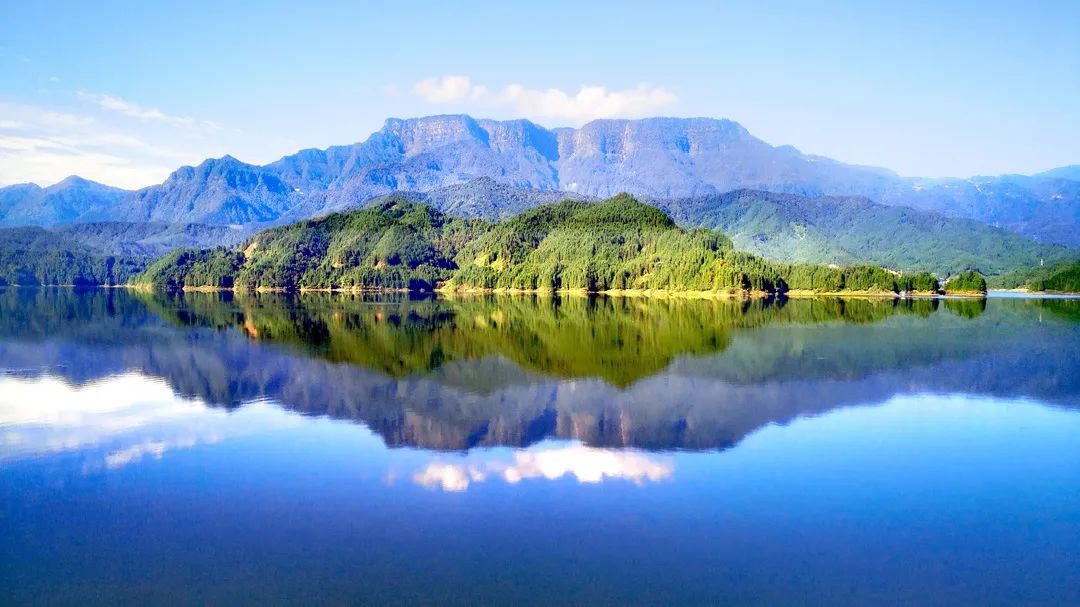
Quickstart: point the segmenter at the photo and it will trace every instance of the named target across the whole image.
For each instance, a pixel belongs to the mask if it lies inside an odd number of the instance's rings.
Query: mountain
[[[926,273],[908,276],[865,265],[842,268],[774,263],[734,249],[729,239],[717,231],[679,228],[666,213],[624,194],[602,202],[569,201],[537,207],[499,223],[452,218],[426,205],[395,198],[374,206],[274,228],[258,233],[238,247],[175,251],[154,263],[133,283],[163,289],[197,288],[294,291],[312,289],[502,290],[602,292],[632,290],[696,291],[729,294],[744,292],[782,293],[788,290],[839,291],[938,291],[937,279]]]
[[[1080,165],[1071,165],[1069,166],[1056,168],[1036,175],[1036,177],[1059,179],[1065,179],[1075,181],[1080,181]]]
[[[307,288],[354,287],[431,290],[438,281],[445,280],[455,267],[453,260],[462,244],[477,235],[482,228],[482,222],[451,218],[425,205],[393,199],[380,205],[274,228],[258,233],[237,249],[178,250],[155,262],[135,282],[164,288],[201,287],[249,289],[266,288],[292,290]]]
[[[1006,289],[1024,288],[1033,291],[1051,291],[1075,293],[1080,292],[1080,258],[1072,258],[1065,261],[1016,270],[997,277],[992,281],[992,287]]]
[[[431,206],[446,214],[460,217],[477,218],[493,221],[508,219],[524,211],[545,204],[551,204],[568,200],[592,200],[594,198],[570,192],[519,188],[500,183],[489,177],[482,177],[464,183],[441,187],[424,192],[400,192],[371,199],[366,205],[377,205],[393,197],[403,198]]]
[[[231,246],[237,244],[251,234],[250,230],[225,226],[211,226],[200,224],[169,224],[158,222],[92,222],[53,227],[49,230],[71,242],[79,243],[95,253],[102,255],[119,255],[135,257],[156,258],[177,248],[196,247]],[[0,229],[0,241],[4,241],[4,231]]]
[[[130,192],[91,181],[75,176],[71,176],[58,183],[44,188],[33,184],[19,184],[0,188],[0,227],[33,225],[48,226],[70,223],[94,214],[109,214],[111,207],[128,196]]]
[[[1077,254],[1061,246],[1040,244],[1007,231],[969,219],[948,217],[938,212],[878,204],[862,197],[808,197],[751,190],[741,190],[722,194],[692,198],[657,201],[657,205],[672,215],[680,224],[720,230],[731,238],[736,247],[772,260],[843,265],[864,262],[906,271],[921,270],[934,272],[943,276],[974,268],[986,274],[999,274],[1015,268],[1037,267],[1041,262],[1072,258]]]
[[[65,285],[82,286],[123,284],[145,267],[145,260],[122,256],[111,256],[98,254],[83,244],[74,242],[60,234],[35,226],[0,230],[0,286],[11,285],[35,286],[40,285]]]
[[[75,205],[50,215],[35,211],[34,196],[24,185],[0,196],[0,213],[26,223],[114,220],[217,224],[282,224],[355,207],[368,200],[400,191],[423,193],[486,178],[504,186],[546,192],[568,191],[585,198],[603,198],[626,191],[643,199],[702,198],[744,188],[804,196],[862,196],[883,204],[937,211],[949,216],[974,219],[1041,241],[1080,247],[1080,168],[1067,167],[1032,176],[973,177],[969,179],[924,179],[903,177],[884,169],[852,165],[804,153],[790,146],[771,146],[732,121],[701,118],[650,118],[638,120],[596,120],[578,129],[546,129],[526,120],[501,121],[479,120],[461,114],[401,120],[394,118],[360,144],[304,150],[264,166],[248,165],[229,156],[176,170],[164,183],[122,196],[114,191],[90,204]],[[512,214],[492,200],[480,214],[496,218]]]
[[[153,221],[171,223],[206,223],[222,225],[248,224],[275,220],[286,210],[296,205],[302,197],[271,170],[242,163],[229,155],[219,159],[208,160],[196,167],[183,167],[174,172],[164,183],[134,192],[113,209],[99,208],[83,217],[96,220],[117,219],[128,221]]]
[[[974,219],[1043,242],[1062,244],[1075,247],[1080,246],[1080,179],[1063,178],[1062,175],[1074,175],[1075,167],[1066,168],[1034,176],[1009,175],[997,177],[973,177],[969,179],[908,180],[872,197],[883,204],[906,206],[923,210],[937,211],[950,216]]]
[[[754,190],[739,190],[727,193],[676,199],[656,199],[649,202],[671,215],[680,226],[718,229],[731,238],[737,248],[779,262],[849,265],[864,262],[904,271],[930,271],[944,276],[972,268],[993,275],[1020,268],[1033,268],[1044,262],[1075,258],[1077,253],[1061,246],[1043,244],[974,220],[949,217],[938,212],[878,204],[863,197],[811,197]],[[422,193],[408,192],[393,195],[432,206],[449,215],[499,221],[534,207],[568,199],[591,199],[571,192],[529,190],[507,186],[487,177],[460,184],[439,188]],[[382,203],[389,197],[378,197],[368,204]]]
[[[206,247],[237,244],[248,232],[223,226],[209,226],[194,224],[177,225],[156,223],[105,222],[76,224],[46,228],[35,226],[12,228],[0,228],[0,284],[41,285],[85,285],[122,284],[146,267],[149,261],[179,247]]]

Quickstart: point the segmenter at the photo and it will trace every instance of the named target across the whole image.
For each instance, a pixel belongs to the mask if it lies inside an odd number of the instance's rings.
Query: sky
[[[500,119],[527,118],[547,127],[576,126],[601,117],[700,116],[734,119],[764,141],[857,164],[888,167],[904,175],[929,177],[1032,173],[1080,161],[1080,1],[798,2],[581,2],[367,2],[58,2],[6,1],[0,31],[0,185],[32,181],[46,186],[72,174],[131,189],[160,182],[176,167],[227,154],[259,165],[303,149],[364,141],[387,118],[453,113]]]

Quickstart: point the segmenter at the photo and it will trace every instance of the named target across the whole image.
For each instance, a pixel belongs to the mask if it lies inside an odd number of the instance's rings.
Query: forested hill
[[[124,284],[145,266],[145,260],[127,255],[102,255],[90,248],[61,234],[37,227],[0,230],[0,285],[23,285],[28,286],[51,285],[83,286]]]
[[[155,263],[134,281],[138,284],[162,288],[311,289],[401,289],[430,290],[434,288],[610,291],[615,290],[656,290],[725,292],[754,291],[777,293],[789,290],[841,291],[845,290],[928,291],[937,289],[936,279],[927,273],[904,276],[872,266],[834,267],[774,263],[736,249],[724,234],[704,229],[688,230],[678,227],[668,215],[625,194],[599,203],[568,201],[534,208],[501,223],[453,218],[425,205],[400,199],[388,199],[375,206],[262,231],[239,247],[176,251]]]
[[[101,222],[76,224],[46,228],[36,227],[0,228],[0,284],[31,285],[88,285],[123,284],[146,267],[149,262],[178,247],[234,245],[244,238],[245,232],[224,226],[208,226],[196,224],[168,224],[152,222]]]
[[[990,276],[1076,258],[1077,252],[1059,245],[1040,243],[974,220],[950,217],[936,212],[875,203],[867,198],[852,196],[811,197],[758,190],[739,190],[727,193],[675,199],[642,199],[669,214],[681,226],[715,228],[731,238],[735,247],[776,262],[848,265],[862,263],[879,265],[907,272],[928,271],[944,276],[974,268]],[[393,195],[424,203],[450,215],[501,221],[534,207],[568,199],[589,200],[580,194],[515,188],[486,177],[425,192],[404,192]],[[385,197],[371,202],[382,203]]]
[[[991,275],[1077,257],[1076,251],[1061,246],[1039,243],[1010,232],[969,219],[948,217],[939,213],[903,207],[878,204],[862,197],[808,197],[755,190],[740,190],[711,196],[657,201],[658,206],[671,214],[681,225],[706,227],[719,230],[730,236],[737,247],[770,259],[793,262],[837,264],[870,263],[908,271],[930,271],[944,275],[974,268]]]
[[[1073,259],[1068,261],[1013,272],[997,277],[993,281],[994,287],[1008,289],[1021,288],[1036,291],[1075,293],[1080,292],[1080,259]]]

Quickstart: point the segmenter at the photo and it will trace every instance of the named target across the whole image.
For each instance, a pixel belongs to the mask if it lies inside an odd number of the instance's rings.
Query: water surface
[[[331,295],[295,297],[9,289],[0,292],[0,589],[9,603],[202,603],[641,604],[800,604],[1067,605],[1080,600],[1080,301],[1067,299],[702,301],[590,298],[502,298],[420,299]]]

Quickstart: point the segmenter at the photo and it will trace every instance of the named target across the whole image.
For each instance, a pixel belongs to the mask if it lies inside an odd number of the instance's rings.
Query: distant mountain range
[[[115,212],[116,205],[133,193],[129,191],[104,185],[75,176],[71,176],[56,184],[43,188],[35,184],[19,184],[0,188],[0,226],[54,226],[82,221],[89,216],[106,216]]]
[[[144,221],[221,225],[278,224],[354,207],[370,199],[399,191],[423,194],[441,189],[444,202],[454,200],[480,217],[501,218],[538,203],[572,196],[602,198],[624,191],[654,202],[684,198],[701,207],[685,210],[685,218],[711,215],[708,205],[724,192],[754,190],[808,197],[864,197],[884,205],[906,207],[980,221],[1043,242],[1080,246],[1080,166],[1062,167],[1038,175],[934,179],[905,178],[885,169],[850,165],[801,152],[789,146],[774,147],[754,137],[740,125],[729,120],[660,118],[594,121],[578,129],[546,129],[526,120],[494,121],[455,115],[391,120],[361,144],[301,151],[264,166],[249,165],[229,156],[178,169],[163,183],[130,193],[73,177],[53,186],[17,185],[0,189],[0,226],[59,224],[90,221]],[[501,197],[487,184],[481,189],[489,197],[480,208],[468,199],[470,181],[488,178],[514,197]],[[438,205],[453,213],[453,204]]]
[[[810,197],[753,190],[738,190],[726,193],[684,198],[654,199],[651,203],[666,212],[681,225],[718,229],[731,238],[736,248],[776,261],[848,265],[865,262],[906,271],[930,271],[945,276],[971,267],[989,275],[1077,258],[1076,252],[1060,245],[1043,244],[1011,232],[969,219],[949,217],[940,213],[875,203],[865,197],[845,196]],[[393,195],[429,205],[450,215],[500,221],[533,207],[569,198],[591,198],[574,193],[531,190],[507,186],[487,177],[465,183],[422,192],[400,192]],[[389,195],[369,200],[368,205],[383,203]]]

